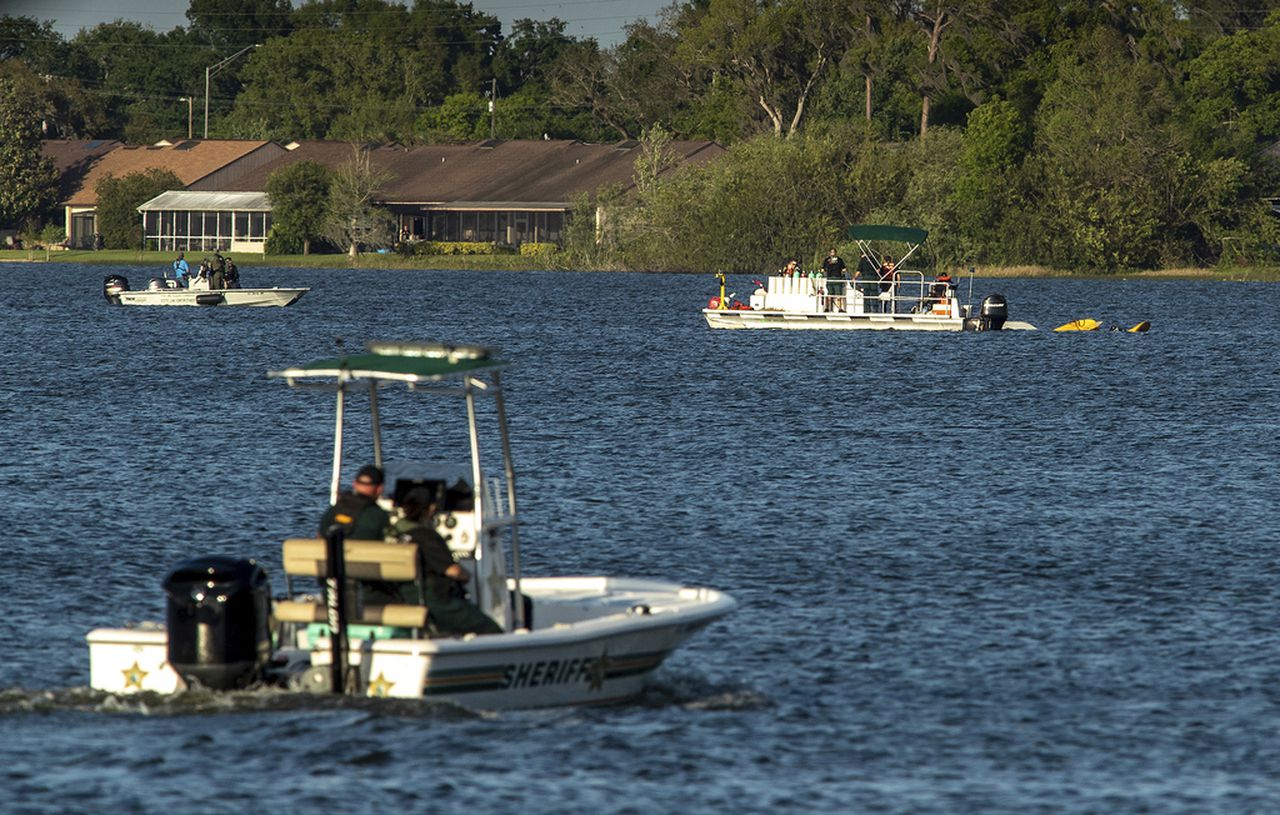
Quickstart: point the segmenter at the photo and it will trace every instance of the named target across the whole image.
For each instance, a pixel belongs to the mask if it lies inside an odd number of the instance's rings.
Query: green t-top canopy
[[[847,234],[849,239],[857,241],[869,241],[874,240],[893,241],[917,245],[923,244],[927,238],[928,232],[923,229],[912,227],[872,224],[856,224],[848,227]]]
[[[326,359],[269,373],[272,377],[281,377],[289,380],[327,378],[363,379],[408,382],[434,381],[460,377],[479,371],[498,371],[506,368],[508,363],[491,358],[494,350],[476,346],[455,346],[436,344],[375,342],[366,344],[366,352]]]

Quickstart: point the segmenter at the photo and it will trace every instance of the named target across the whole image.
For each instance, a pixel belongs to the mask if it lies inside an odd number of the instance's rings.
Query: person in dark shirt
[[[835,248],[831,248],[827,257],[822,260],[822,269],[826,282],[827,303],[825,311],[844,311],[844,296],[847,267]]]
[[[373,540],[381,541],[389,524],[389,514],[377,504],[378,497],[382,494],[384,477],[382,469],[372,465],[366,465],[358,471],[353,481],[351,491],[342,493],[335,504],[328,509],[321,518],[319,532],[321,538],[326,537],[331,526],[337,524],[343,527],[346,539]]]
[[[419,561],[424,578],[425,595],[418,599],[428,608],[428,624],[438,635],[453,636],[502,633],[502,629],[495,621],[466,599],[465,585],[471,577],[461,565],[455,562],[446,542],[436,531],[433,523],[438,503],[435,493],[426,487],[414,487],[399,501],[404,517],[395,523],[391,532],[397,541],[418,544]],[[403,600],[412,602],[418,593],[416,587],[405,585],[401,593]]]

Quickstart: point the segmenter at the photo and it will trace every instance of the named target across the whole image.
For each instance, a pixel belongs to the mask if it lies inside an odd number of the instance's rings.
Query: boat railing
[[[955,296],[955,289],[947,283],[927,278],[923,272],[912,270],[899,270],[885,280],[864,276],[857,280],[841,279],[829,280],[821,276],[809,277],[771,276],[768,281],[766,308],[783,311],[800,312],[901,315],[927,313],[952,316],[952,300]]]
[[[950,312],[950,301],[955,295],[955,289],[947,283],[925,278],[924,272],[904,270],[893,273],[892,279],[882,280],[873,279],[841,280],[843,287],[827,286],[825,292],[818,295],[821,310],[827,312],[906,314]]]

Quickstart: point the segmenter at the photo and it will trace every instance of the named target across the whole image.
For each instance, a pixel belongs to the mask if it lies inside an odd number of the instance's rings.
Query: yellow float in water
[[[1101,323],[1095,319],[1089,318],[1082,318],[1065,324],[1054,329],[1055,332],[1078,331],[1094,331],[1101,327]]]

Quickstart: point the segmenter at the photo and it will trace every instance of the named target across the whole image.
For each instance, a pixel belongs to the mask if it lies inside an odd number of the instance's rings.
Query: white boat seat
[[[426,627],[427,607],[404,604],[389,604],[378,606],[367,606],[362,609],[359,619],[351,621],[360,624],[422,629]],[[275,601],[273,612],[277,621],[298,623],[327,622],[327,606],[318,601],[292,600]]]
[[[352,539],[343,542],[346,577],[361,580],[380,580],[396,582],[410,582],[418,579],[418,546],[411,543],[388,543],[381,541]],[[326,541],[319,538],[291,538],[285,540],[283,546],[283,566],[286,574],[324,579],[327,573]]]
[[[411,543],[387,543],[382,540],[344,540],[345,573],[348,579],[358,581],[383,581],[395,583],[419,582],[419,570],[418,545]],[[283,567],[287,575],[310,577],[322,581],[327,574],[327,543],[322,538],[289,538],[283,542]],[[351,623],[421,629],[426,628],[427,610],[425,606],[400,603],[377,604],[363,602],[358,617],[352,617]],[[274,613],[277,621],[300,623],[326,622],[328,611],[324,603],[317,600],[283,600],[274,602]]]

